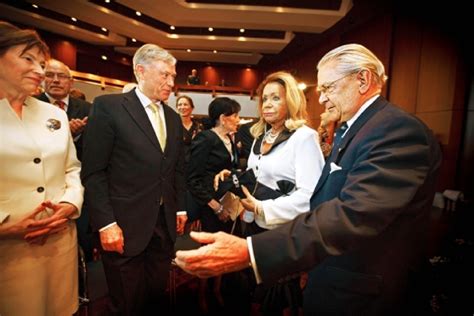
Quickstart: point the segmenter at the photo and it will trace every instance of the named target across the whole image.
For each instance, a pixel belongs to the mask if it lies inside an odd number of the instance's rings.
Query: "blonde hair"
[[[297,82],[291,74],[283,71],[279,71],[268,75],[260,85],[258,91],[259,101],[258,105],[259,119],[250,130],[251,133],[256,139],[265,132],[266,126],[267,124],[262,116],[262,108],[263,102],[262,98],[264,87],[270,83],[279,83],[285,90],[285,97],[287,108],[288,116],[284,123],[286,128],[291,131],[295,130],[303,126],[306,122],[307,115],[306,108],[306,98],[302,90],[299,89]]]
[[[381,87],[383,87],[388,78],[385,73],[385,69],[383,63],[367,48],[359,44],[347,44],[338,47],[332,50],[322,57],[317,66],[318,71],[323,65],[335,60],[337,63],[335,67],[340,73],[345,74],[356,73],[362,70],[367,70],[374,74],[377,84]]]

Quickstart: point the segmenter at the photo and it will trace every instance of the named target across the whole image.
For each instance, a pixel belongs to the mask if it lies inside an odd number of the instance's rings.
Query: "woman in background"
[[[176,103],[176,108],[181,118],[183,127],[183,138],[185,146],[185,161],[187,166],[190,157],[191,143],[192,140],[199,132],[203,130],[202,124],[197,120],[193,119],[192,113],[195,107],[193,101],[188,95],[182,95],[177,98]]]
[[[47,316],[75,314],[78,307],[78,269],[76,228],[73,219],[77,218],[83,202],[83,188],[79,177],[80,167],[71,135],[67,116],[64,111],[54,106],[31,97],[44,78],[44,66],[50,51],[34,30],[20,30],[9,23],[0,22],[0,227],[0,315],[17,316],[30,315]]]
[[[233,143],[229,134],[236,133],[240,119],[239,117],[240,105],[235,100],[225,97],[220,97],[213,100],[210,104],[208,110],[209,118],[214,128],[200,132],[194,139],[191,148],[191,157],[189,162],[187,180],[188,189],[192,195],[197,204],[201,205],[201,220],[202,230],[208,232],[216,232],[218,231],[231,232],[233,225],[232,221],[229,221],[229,214],[225,211],[219,201],[214,198],[215,194],[213,183],[215,174],[224,169],[231,169],[237,167],[239,162],[235,145]],[[207,301],[205,295],[207,284],[207,279],[202,279],[200,284],[199,295],[199,302],[201,311],[207,312]],[[224,304],[220,292],[221,276],[215,278],[214,283],[214,294],[220,304]]]

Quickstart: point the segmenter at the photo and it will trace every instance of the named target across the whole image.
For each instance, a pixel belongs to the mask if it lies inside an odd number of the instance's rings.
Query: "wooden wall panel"
[[[390,101],[396,104],[408,112],[413,114],[416,112],[417,90],[421,48],[421,31],[416,22],[410,19],[399,19],[394,30],[393,47],[397,48],[392,50],[391,72],[390,72],[387,84],[388,88],[388,97]]]

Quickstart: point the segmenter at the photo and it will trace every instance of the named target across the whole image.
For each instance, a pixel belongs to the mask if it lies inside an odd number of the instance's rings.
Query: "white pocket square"
[[[331,162],[330,165],[330,174],[336,171],[341,170],[342,170],[342,167],[341,167],[337,165],[333,162]]]

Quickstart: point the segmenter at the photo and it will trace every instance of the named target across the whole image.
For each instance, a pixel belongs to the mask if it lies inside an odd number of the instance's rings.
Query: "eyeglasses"
[[[58,79],[61,80],[67,80],[71,78],[69,75],[62,73],[46,72],[45,75],[45,77],[49,79],[54,79],[56,75]]]
[[[337,82],[355,73],[353,72],[351,72],[337,79],[330,82],[325,83],[321,85],[317,86],[317,91],[320,95],[324,93],[326,95],[332,94],[334,91]]]

